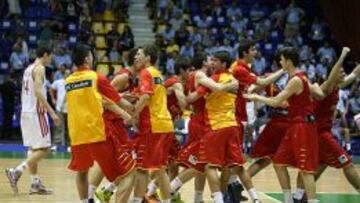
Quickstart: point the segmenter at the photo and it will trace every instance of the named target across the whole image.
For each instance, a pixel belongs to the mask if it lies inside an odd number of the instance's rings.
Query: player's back
[[[21,100],[22,107],[21,112],[24,113],[35,113],[40,111],[40,112],[44,110],[44,108],[39,105],[37,98],[35,94],[35,84],[33,74],[34,69],[40,64],[35,64],[33,63],[27,67],[23,75],[22,87]],[[46,98],[45,78],[45,74],[44,77],[44,83],[41,92],[42,95]],[[43,67],[37,67],[40,68],[45,68]]]

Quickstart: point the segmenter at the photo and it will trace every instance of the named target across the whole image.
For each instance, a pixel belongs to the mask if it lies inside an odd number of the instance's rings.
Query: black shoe
[[[302,197],[304,198],[300,200],[293,198],[294,203],[307,203],[307,202],[306,198]]]
[[[234,203],[238,203],[242,201],[248,201],[248,199],[247,197],[242,195],[242,193],[244,190],[244,188],[238,180],[237,182],[236,182],[229,184],[227,190],[230,198]]]
[[[94,199],[90,199],[89,198],[88,203],[95,203]]]

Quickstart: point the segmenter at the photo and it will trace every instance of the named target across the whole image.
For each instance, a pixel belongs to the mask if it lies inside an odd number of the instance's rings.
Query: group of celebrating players
[[[135,194],[132,203],[150,202],[182,202],[179,190],[186,182],[195,177],[195,203],[203,202],[203,192],[206,179],[215,203],[236,202],[248,199],[241,195],[242,185],[248,192],[253,203],[260,202],[251,178],[272,162],[284,194],[284,202],[289,203],[306,201],[310,203],[320,202],[316,199],[316,181],[327,166],[342,168],[347,179],[356,190],[360,193],[360,179],[349,155],[337,143],[331,132],[333,114],[338,100],[338,90],[348,85],[355,80],[360,73],[360,66],[355,67],[351,74],[345,76],[342,65],[350,49],[345,47],[325,82],[320,85],[310,83],[305,74],[299,70],[299,52],[293,47],[282,47],[277,54],[281,68],[275,72],[264,77],[258,77],[251,72],[251,64],[258,50],[251,41],[243,40],[238,47],[239,60],[234,61],[226,51],[220,51],[211,56],[202,53],[196,54],[191,61],[186,58],[177,58],[175,66],[175,75],[170,76],[165,80],[160,71],[155,67],[158,54],[154,46],[139,47],[130,51],[129,56],[128,67],[117,72],[110,81],[93,71],[93,54],[87,45],[79,45],[74,48],[72,58],[76,69],[65,81],[69,134],[71,141],[71,151],[72,157],[68,168],[77,172],[76,179],[78,193],[82,203],[94,202],[94,195],[100,202],[108,202],[115,191],[115,202],[122,203],[127,202],[131,193]],[[17,167],[5,169],[12,188],[17,192],[17,183],[23,171],[29,167],[32,179],[31,192],[43,194],[52,192],[42,185],[37,174],[37,162],[46,155],[50,145],[47,112],[58,125],[59,120],[56,114],[47,102],[44,84],[44,69],[51,59],[51,50],[39,47],[36,61],[26,69],[23,80],[22,99],[22,128],[24,143],[29,149],[28,158]],[[249,168],[245,168],[246,159],[243,153],[244,125],[247,120],[246,105],[248,101],[262,102],[269,106],[269,119],[251,151],[250,156],[256,160]],[[184,146],[180,145],[174,133],[174,123],[191,110],[188,126],[188,137]],[[292,195],[287,166],[295,167],[299,170],[295,195]],[[129,139],[127,127],[131,126],[135,133],[134,139]],[[278,81],[287,76],[287,83],[285,87],[278,86]],[[109,182],[103,188],[98,188],[104,176]],[[179,165],[184,169],[179,172]],[[266,96],[260,93],[266,91]]]

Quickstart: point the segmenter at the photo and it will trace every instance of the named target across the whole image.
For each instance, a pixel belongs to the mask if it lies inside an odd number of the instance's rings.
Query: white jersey
[[[33,71],[34,67],[39,64],[32,63],[34,64],[29,65],[26,69],[23,76],[22,87],[21,99],[22,103],[22,107],[21,112],[24,113],[40,113],[44,112],[44,109],[45,108],[41,107],[35,94],[35,88],[33,75]],[[44,76],[44,83],[41,92],[45,99],[47,98],[46,92],[45,81],[45,74]]]

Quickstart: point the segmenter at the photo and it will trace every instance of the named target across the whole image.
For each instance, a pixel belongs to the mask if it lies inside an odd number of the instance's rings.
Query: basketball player
[[[134,193],[134,203],[141,203],[145,195],[148,177],[148,173],[152,172],[153,176],[159,185],[160,190],[163,196],[165,203],[171,203],[170,186],[170,181],[166,171],[168,161],[170,146],[173,140],[174,133],[174,129],[170,113],[167,108],[166,88],[164,86],[164,82],[163,77],[158,69],[154,65],[157,60],[157,49],[153,46],[146,46],[143,48],[139,49],[136,55],[135,60],[145,68],[140,71],[139,78],[139,85],[138,89],[140,93],[139,99],[135,106],[134,117],[137,118],[138,138],[138,149],[137,153],[138,157],[138,165],[137,184]]]
[[[50,126],[49,128],[48,113],[53,120],[56,126],[59,126],[61,122],[55,111],[52,108],[47,101],[47,98],[45,84],[45,70],[52,60],[52,53],[51,49],[45,46],[38,46],[36,53],[37,57],[34,63],[28,66],[25,71],[23,77],[21,99],[22,103],[21,118],[21,128],[24,145],[28,147],[28,158],[15,168],[9,168],[5,170],[7,176],[9,180],[11,187],[15,193],[18,193],[17,183],[25,169],[29,168],[31,180],[30,194],[49,194],[53,193],[42,184],[38,175],[38,162],[48,154],[51,145]]]
[[[237,173],[248,191],[253,202],[260,202],[257,197],[256,191],[249,176],[246,173],[242,165],[246,163],[245,157],[243,157],[239,134],[239,130],[234,110],[236,96],[230,93],[222,91],[213,92],[201,86],[198,92],[202,95],[209,93],[206,97],[205,112],[205,133],[203,138],[200,142],[199,162],[206,163],[205,172],[215,203],[222,203],[223,199],[220,180],[217,173],[217,168],[229,167],[236,175]],[[230,82],[234,79],[228,71],[229,66],[230,67],[231,58],[227,52],[218,52],[213,56],[215,70],[215,74],[211,78],[215,81],[222,84]]]
[[[103,108],[105,107],[117,114],[126,121],[131,120],[131,116],[125,111],[119,108],[116,104],[120,102],[121,98],[116,91],[104,77],[91,70],[93,63],[93,57],[89,47],[82,45],[77,45],[73,51],[72,58],[77,70],[66,79],[66,89],[67,93],[66,97],[68,106],[68,117],[69,135],[71,139],[71,148],[72,158],[68,168],[77,172],[76,181],[79,196],[82,203],[93,202],[93,199],[89,199],[88,188],[88,169],[92,166],[94,161],[99,165],[105,176],[109,181],[113,183],[112,188],[120,184],[125,191],[120,192],[116,200],[117,203],[123,202],[127,202],[129,195],[128,188],[132,188],[135,163],[130,154],[120,147],[114,137],[123,135],[116,135],[116,133],[126,133],[113,130],[114,126],[109,124],[109,122],[104,122],[103,115]]]
[[[184,91],[183,83],[187,81],[188,71],[191,67],[190,61],[186,58],[179,57],[181,58],[176,59],[175,64],[175,75],[170,75],[166,81],[165,79],[165,86],[167,90],[167,107],[171,115],[173,122],[177,122],[180,118],[187,105],[186,101],[186,97]],[[174,179],[178,174],[178,166],[175,161],[181,148],[180,144],[174,134],[173,142],[170,149],[168,172],[170,180]],[[149,202],[155,199],[154,195],[157,189],[157,185],[153,179],[149,184],[147,193],[145,197],[146,201]],[[178,201],[180,201],[181,197],[177,195]]]
[[[331,131],[332,124],[332,120],[336,106],[338,102],[338,95],[339,89],[347,86],[353,82],[360,74],[360,64],[353,70],[351,74],[344,78],[344,73],[342,69],[342,64],[350,50],[350,49],[344,46],[340,57],[334,66],[327,80],[321,84],[321,88],[325,94],[325,98],[315,102],[315,114],[317,121],[319,137],[319,164],[320,166],[318,172],[315,177],[316,181],[328,166],[336,168],[341,168],[350,184],[360,193],[360,178],[355,167],[352,162],[351,156],[338,144]],[[298,176],[298,187],[294,196],[295,201],[300,202],[304,195],[303,185],[301,180]]]
[[[286,134],[281,143],[273,159],[274,165],[279,181],[284,193],[284,203],[293,202],[289,176],[286,165],[290,165],[298,168],[301,173],[309,203],[319,202],[316,199],[316,188],[313,174],[316,172],[318,163],[318,137],[316,128],[310,88],[304,73],[298,71],[299,57],[298,53],[295,48],[289,47],[281,49],[281,66],[288,72],[290,79],[285,89],[276,96],[269,98],[255,94],[244,94],[244,97],[251,100],[263,102],[269,106],[278,107],[282,105],[284,101],[288,101],[289,105],[288,110],[288,114],[291,123]]]
[[[128,57],[129,58],[128,63],[129,67],[119,70],[112,79],[111,84],[118,92],[124,95],[133,91],[134,87],[134,76],[139,72],[139,68],[134,65],[135,56],[137,52],[137,48],[130,50]],[[124,149],[127,153],[134,154],[134,149],[133,145],[129,139],[128,134],[124,125],[124,120],[113,112],[106,110],[103,116],[106,123],[105,125],[113,126],[112,131],[116,131],[114,139],[118,140],[119,146]],[[101,202],[109,202],[112,195],[114,191],[114,187],[111,187],[111,184],[108,184],[100,190],[95,192],[96,189],[100,184],[104,176],[99,166],[96,163],[91,170],[91,174],[89,183],[89,198],[93,198],[94,192],[96,196]],[[120,102],[120,106],[125,109],[129,112],[133,111],[133,105],[123,98]],[[131,99],[128,95],[127,98]]]
[[[253,63],[255,55],[257,54],[257,50],[254,43],[249,40],[244,40],[239,44],[238,51],[239,59],[232,64],[231,67],[230,72],[232,72],[234,78],[238,80],[239,85],[237,93],[236,104],[236,116],[240,129],[240,137],[241,143],[243,143],[244,137],[244,126],[248,121],[246,105],[247,104],[247,100],[243,98],[242,94],[246,92],[250,85],[255,84],[261,86],[267,86],[275,81],[285,72],[281,69],[265,78],[259,77],[252,73],[249,65]],[[230,175],[228,170],[224,169],[222,176],[222,190],[227,190],[230,197],[234,201],[246,200],[246,197],[236,198],[236,191],[242,191],[244,190],[240,183],[237,180],[237,175],[235,174]],[[247,132],[252,132],[252,125],[246,125]],[[227,186],[228,182],[230,184]]]

